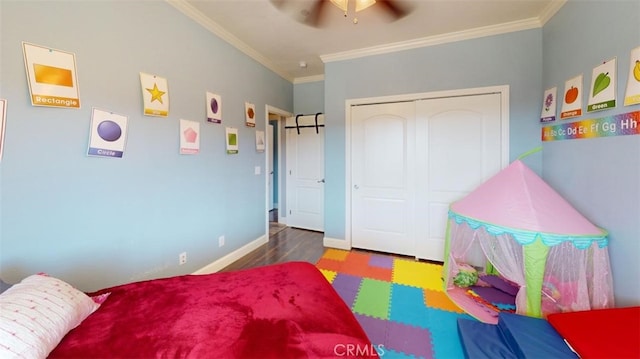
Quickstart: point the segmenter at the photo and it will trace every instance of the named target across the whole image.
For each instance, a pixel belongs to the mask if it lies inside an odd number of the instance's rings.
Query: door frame
[[[280,214],[285,214],[281,210],[284,205],[282,201],[282,182],[281,180],[283,171],[282,156],[282,134],[281,127],[279,124],[275,130],[278,139],[277,144],[277,151],[278,155],[277,159],[278,163],[278,200],[278,222],[281,223],[286,224],[286,220]],[[267,137],[266,141],[264,162],[265,200],[264,210],[265,216],[265,235],[268,241],[269,239],[269,209],[270,205],[269,190],[269,173],[267,172],[269,156],[274,156],[269,150],[268,142],[273,140]],[[279,123],[288,117],[293,115],[289,112],[270,105],[265,105],[265,133],[268,125],[269,127],[269,120],[270,114],[274,114],[280,117],[278,120]]]
[[[351,111],[352,106],[397,102],[402,102],[442,98],[452,97],[471,96],[496,93],[501,94],[501,138],[502,142],[501,163],[501,168],[505,168],[509,163],[509,85],[503,85],[501,86],[494,86],[440,91],[366,98],[348,99],[345,102],[345,241],[339,241],[334,240],[330,243],[332,247],[348,250],[352,249],[352,231],[351,214],[352,194],[351,161],[351,128],[352,124]]]

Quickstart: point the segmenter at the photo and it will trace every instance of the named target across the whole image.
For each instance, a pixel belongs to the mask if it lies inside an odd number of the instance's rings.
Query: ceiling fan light
[[[331,2],[332,3],[346,13],[348,10],[348,0],[330,0]]]
[[[355,0],[356,2],[356,4],[355,11],[358,12],[367,8],[376,3],[376,0]]]

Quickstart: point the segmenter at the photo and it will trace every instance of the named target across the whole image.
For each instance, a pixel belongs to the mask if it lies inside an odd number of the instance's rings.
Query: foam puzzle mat
[[[382,358],[464,358],[457,330],[457,318],[473,319],[453,303],[443,291],[442,272],[442,265],[379,254],[327,249],[316,265],[350,308],[369,337],[374,346],[381,346]]]

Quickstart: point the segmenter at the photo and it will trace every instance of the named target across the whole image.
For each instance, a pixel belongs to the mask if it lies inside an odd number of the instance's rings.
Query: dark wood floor
[[[264,265],[284,262],[289,261],[307,261],[315,264],[324,253],[323,240],[324,234],[321,232],[310,231],[288,227],[283,230],[271,236],[269,242],[228,266],[221,271],[226,271],[244,269]]]

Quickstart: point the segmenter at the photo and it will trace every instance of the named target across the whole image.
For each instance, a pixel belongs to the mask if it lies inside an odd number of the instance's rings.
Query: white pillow
[[[0,358],[46,358],[68,332],[77,326],[99,306],[94,300],[62,280],[39,274],[29,276],[0,295]]]

